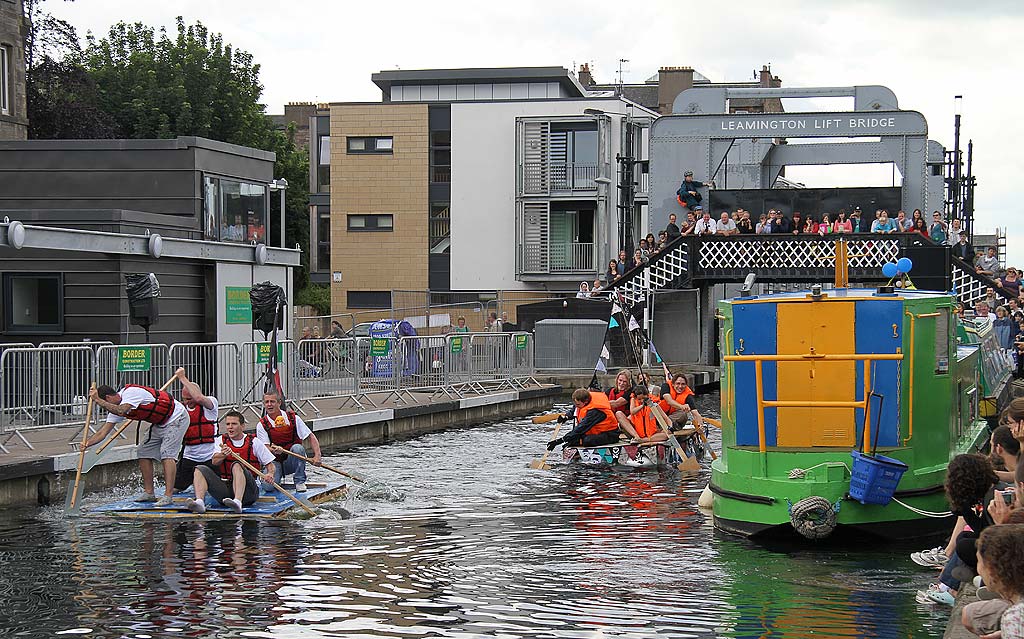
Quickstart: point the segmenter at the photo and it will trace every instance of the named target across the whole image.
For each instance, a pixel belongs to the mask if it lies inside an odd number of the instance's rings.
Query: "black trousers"
[[[194,469],[199,466],[207,466],[213,468],[211,461],[198,462],[182,457],[177,464],[175,480],[174,485],[175,491],[182,491],[193,484],[194,473]]]
[[[208,466],[198,466],[207,482],[209,495],[219,503],[226,498],[234,498],[233,482],[230,480],[224,481],[215,470]],[[242,505],[247,506],[255,503],[259,496],[259,491],[251,471],[243,468],[246,483],[242,498]]]
[[[592,447],[603,446],[615,443],[619,441],[619,430],[615,429],[594,435],[584,435],[579,442],[567,441],[565,443],[570,446]]]

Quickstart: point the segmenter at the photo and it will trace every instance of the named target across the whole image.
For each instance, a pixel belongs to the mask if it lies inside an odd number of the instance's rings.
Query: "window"
[[[448,253],[450,250],[450,219],[449,204],[431,204],[430,210],[429,229],[429,249],[432,254]]]
[[[393,139],[390,135],[386,137],[347,137],[347,152],[350,154],[393,154]]]
[[[393,214],[359,214],[359,215],[347,215],[347,229],[350,231],[393,231]]]
[[[7,334],[61,334],[64,329],[63,289],[63,275],[59,273],[5,273],[3,280],[3,289],[5,313],[5,326]]]
[[[330,191],[330,138],[327,134],[319,137],[319,143],[317,169],[317,192],[324,193]]]
[[[347,307],[351,309],[357,308],[378,309],[389,309],[391,306],[391,291],[347,291]]]
[[[11,48],[7,46],[0,46],[0,114],[9,115],[11,114],[10,96],[11,88],[10,84]]]
[[[433,183],[450,183],[451,179],[451,131],[433,131],[430,138],[431,142],[430,159],[431,163],[430,172],[430,181]]]
[[[323,272],[329,271],[331,259],[330,256],[330,216],[329,207],[323,206],[317,208],[317,270]]]
[[[266,184],[204,175],[204,216],[208,239],[218,239],[224,242],[265,242],[269,199]]]

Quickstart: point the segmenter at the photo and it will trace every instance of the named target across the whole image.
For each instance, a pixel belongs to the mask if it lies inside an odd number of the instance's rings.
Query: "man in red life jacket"
[[[565,437],[549,441],[547,447],[551,451],[559,444],[588,447],[600,446],[616,443],[619,439],[619,426],[608,398],[604,393],[581,388],[574,391],[572,397],[575,408],[558,418],[560,423],[571,419],[575,415],[578,424]]]
[[[171,506],[176,472],[176,461],[189,423],[186,408],[166,392],[144,386],[129,384],[118,392],[105,384],[90,391],[93,401],[109,413],[104,426],[86,441],[86,448],[103,441],[115,425],[127,419],[150,423],[149,436],[136,450],[143,478],[144,492],[135,500],[141,502],[156,502],[157,507]],[[158,500],[154,492],[154,460],[162,462],[165,484],[165,495]]]
[[[255,468],[261,468],[264,472],[260,479],[266,482],[273,480],[275,469],[274,456],[260,440],[250,434],[244,433],[244,416],[237,411],[231,410],[224,416],[226,434],[219,437],[215,443],[217,451],[212,457],[212,466],[200,465],[195,468],[193,480],[196,498],[187,500],[187,508],[198,515],[206,512],[205,497],[207,495],[240,515],[242,508],[256,502],[259,497],[259,487],[253,474],[232,456],[232,451]]]
[[[265,414],[257,424],[256,435],[275,454],[277,463],[275,481],[280,484],[284,476],[294,474],[295,490],[299,492],[306,492],[306,462],[285,453],[286,450],[305,457],[306,453],[303,443],[308,437],[313,453],[312,460],[315,465],[320,465],[321,449],[317,438],[299,416],[292,411],[281,412],[281,396],[276,392],[265,393],[263,400]]]
[[[218,401],[216,397],[203,394],[199,386],[188,379],[184,368],[177,368],[175,375],[182,385],[181,398],[189,417],[189,424],[184,436],[182,457],[177,467],[175,482],[175,489],[180,492],[192,485],[195,468],[200,465],[212,466],[211,460],[217,449],[215,443],[219,433],[218,417],[219,411]]]

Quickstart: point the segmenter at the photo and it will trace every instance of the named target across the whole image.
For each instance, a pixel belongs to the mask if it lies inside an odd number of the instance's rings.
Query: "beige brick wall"
[[[332,283],[332,313],[347,313],[347,291],[426,290],[428,285],[428,225],[429,211],[428,188],[429,151],[428,108],[426,104],[363,104],[353,105],[335,104],[330,106],[331,165],[331,269],[342,273],[342,283]],[[393,155],[346,154],[348,136],[393,136]],[[390,214],[394,215],[394,230],[390,232],[348,232],[347,214]]]

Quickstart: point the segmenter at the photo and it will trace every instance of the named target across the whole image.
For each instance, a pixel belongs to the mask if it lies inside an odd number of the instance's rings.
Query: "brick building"
[[[26,73],[24,49],[24,38],[28,27],[24,18],[23,0],[0,0],[0,140],[22,140],[27,138],[28,128],[26,101]]]

